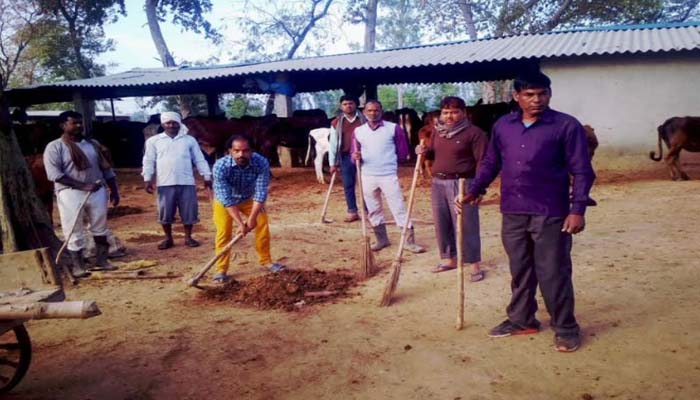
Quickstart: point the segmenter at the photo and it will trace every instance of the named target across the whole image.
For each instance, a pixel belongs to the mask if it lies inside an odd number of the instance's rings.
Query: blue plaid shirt
[[[254,152],[248,165],[244,167],[239,166],[232,157],[228,155],[216,161],[213,168],[213,185],[215,198],[225,207],[230,207],[241,203],[251,198],[256,202],[264,203],[267,197],[270,174],[270,170],[269,163],[266,158]]]

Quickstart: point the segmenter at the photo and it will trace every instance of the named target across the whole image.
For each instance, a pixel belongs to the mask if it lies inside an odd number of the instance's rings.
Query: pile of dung
[[[123,216],[134,214],[139,214],[144,213],[143,209],[138,207],[124,206],[119,206],[113,207],[108,208],[108,214],[107,212],[108,219],[117,218]]]
[[[281,309],[287,311],[295,311],[303,308],[308,305],[326,302],[347,295],[350,288],[355,285],[355,277],[348,273],[328,271],[315,270],[285,270],[275,274],[271,273],[244,281],[235,281],[223,287],[205,291],[203,297],[210,301],[225,302],[232,302],[261,309]]]

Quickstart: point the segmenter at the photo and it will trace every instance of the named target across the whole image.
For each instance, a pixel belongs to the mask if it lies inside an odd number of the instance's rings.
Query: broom
[[[333,172],[330,181],[329,186],[324,202],[321,214],[320,221],[322,223],[331,223],[334,221],[331,219],[326,218],[326,215],[332,190],[336,176],[336,172]]]
[[[392,266],[393,267],[392,272],[386,284],[380,304],[380,306],[386,307],[391,305],[393,295],[397,286],[401,269],[401,257],[404,246],[409,223],[413,208],[415,191],[418,177],[420,169],[424,156],[423,154],[419,154],[416,161],[410,191],[408,207],[407,213],[407,217],[402,230],[399,247],[396,256],[393,261]],[[419,144],[424,147],[424,139],[422,139]]]
[[[361,257],[361,265],[360,274],[362,279],[370,278],[374,271],[374,259],[370,244],[370,240],[367,231],[367,227],[365,215],[365,208],[363,194],[361,172],[361,160],[356,160],[356,166],[357,182],[359,186],[359,207],[362,224],[362,234]],[[359,149],[359,143],[355,142],[358,149]]]
[[[463,214],[457,214],[457,235],[456,242],[458,274],[459,284],[458,282],[459,296],[459,308],[457,322],[456,326],[457,330],[461,330],[464,325],[465,288],[464,281],[464,275],[463,260],[464,256],[463,251],[463,237],[464,233]],[[458,198],[461,204],[464,199],[465,178],[459,178],[458,183]]]

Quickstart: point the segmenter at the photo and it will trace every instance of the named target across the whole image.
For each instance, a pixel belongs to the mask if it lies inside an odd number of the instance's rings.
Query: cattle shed
[[[122,97],[184,94],[205,94],[209,100],[210,112],[216,112],[218,93],[276,93],[276,112],[282,117],[290,114],[291,98],[295,93],[339,89],[356,96],[364,92],[371,97],[379,84],[469,82],[513,79],[521,69],[538,66],[553,79],[552,108],[572,114],[595,128],[602,146],[633,151],[656,145],[656,127],[669,117],[684,115],[700,115],[700,22],[685,23],[603,27],[445,43],[412,47],[239,65],[138,69],[107,76],[11,89],[5,92],[11,105],[22,105],[73,100],[80,110],[89,100]]]

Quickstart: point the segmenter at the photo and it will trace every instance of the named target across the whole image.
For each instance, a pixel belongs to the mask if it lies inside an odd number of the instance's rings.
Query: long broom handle
[[[424,154],[419,154],[417,158],[412,180],[409,197],[407,213],[406,219],[403,226],[402,231],[400,242],[395,259],[400,261],[403,250],[407,231],[413,209],[414,204],[415,190],[416,189],[419,172],[424,156]],[[423,146],[425,141],[423,138],[420,142],[420,145]]]
[[[359,187],[359,200],[360,198],[359,206],[362,225],[362,235],[364,239],[368,237],[367,231],[363,191],[361,172],[361,160],[355,160],[356,168],[356,180]],[[357,150],[360,150],[360,145],[355,138],[355,146]]]
[[[195,286],[198,282],[218,260],[230,251],[234,244],[238,241],[243,237],[243,233],[239,233],[217,254],[194,276],[188,281],[188,286]]]
[[[463,251],[463,237],[464,233],[463,214],[457,214],[457,241],[456,245],[457,255],[458,277],[459,281],[458,285],[459,291],[459,310],[456,327],[460,331],[464,325],[465,290],[463,260],[464,256]],[[458,183],[458,198],[460,203],[464,201],[465,178],[459,178]]]
[[[324,202],[321,214],[320,221],[322,223],[324,222],[327,211],[328,206],[332,190],[336,176],[337,172],[333,172],[331,176],[331,180],[330,181],[329,186]]]
[[[73,234],[81,218],[82,211],[85,205],[93,192],[89,191],[85,196],[82,201],[77,212],[76,217],[69,233],[64,242],[60,248],[56,256],[55,260],[55,264],[58,264],[61,256],[67,246],[69,241]],[[97,180],[95,184],[101,184],[101,180]]]

